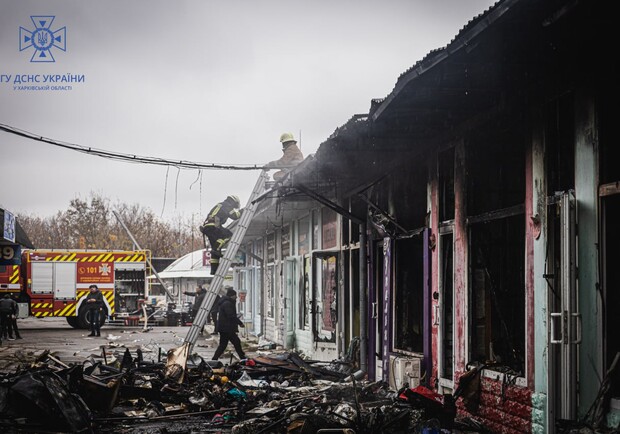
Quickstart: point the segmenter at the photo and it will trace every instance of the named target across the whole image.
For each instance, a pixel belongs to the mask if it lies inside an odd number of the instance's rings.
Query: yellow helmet
[[[297,142],[294,137],[292,133],[283,133],[280,137],[280,142],[282,143],[291,142],[289,141]]]

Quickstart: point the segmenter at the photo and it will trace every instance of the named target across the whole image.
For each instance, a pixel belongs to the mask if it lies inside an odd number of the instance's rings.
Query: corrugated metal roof
[[[376,120],[385,110],[397,95],[402,91],[406,84],[417,77],[421,76],[434,67],[456,52],[467,47],[470,41],[492,24],[513,6],[521,0],[500,0],[483,12],[471,19],[457,34],[447,46],[430,51],[426,56],[404,72],[399,76],[392,91],[373,112],[373,120]]]
[[[209,264],[203,266],[203,255],[204,249],[200,249],[189,253],[179,258],[161,272],[158,274],[162,279],[181,278],[203,278],[212,277]]]

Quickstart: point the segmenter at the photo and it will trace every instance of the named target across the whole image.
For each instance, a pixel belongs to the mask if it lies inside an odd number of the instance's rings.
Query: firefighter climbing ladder
[[[254,216],[257,206],[255,202],[259,195],[263,192],[267,175],[267,171],[262,171],[252,192],[247,205],[243,210],[230,241],[223,256],[220,260],[219,266],[213,279],[206,292],[206,294],[189,331],[185,339],[185,345],[190,347],[187,349],[191,352],[200,332],[205,324],[210,310],[222,286],[226,274],[231,264],[233,258],[235,257],[249,225]]]

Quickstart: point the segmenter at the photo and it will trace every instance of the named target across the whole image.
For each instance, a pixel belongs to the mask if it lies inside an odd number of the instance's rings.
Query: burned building
[[[360,343],[359,364],[371,379],[387,380],[394,388],[422,383],[442,393],[453,393],[469,368],[478,367],[481,374],[478,406],[459,406],[496,432],[555,432],[559,420],[582,420],[594,425],[603,423],[600,390],[618,350],[616,305],[618,276],[613,265],[618,255],[619,173],[612,149],[617,134],[612,119],[618,68],[610,57],[613,38],[609,6],[602,2],[502,0],[467,23],[447,46],[433,51],[402,74],[388,97],[372,100],[367,114],[353,116],[319,147],[317,151],[263,195],[259,209],[245,240],[249,258],[246,267],[237,270],[237,281],[252,286],[256,332],[287,347],[301,350],[320,360],[343,356],[358,338]],[[618,384],[607,382],[604,403],[617,403]]]

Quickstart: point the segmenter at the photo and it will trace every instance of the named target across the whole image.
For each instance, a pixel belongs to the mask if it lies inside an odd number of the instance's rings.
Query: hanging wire
[[[161,214],[160,217],[163,217],[164,209],[165,209],[166,197],[167,189],[167,185],[169,170],[170,167],[167,167],[166,173],[165,184],[164,193],[164,197]]]
[[[113,152],[91,147],[69,143],[40,136],[33,133],[4,124],[0,124],[0,130],[11,134],[63,148],[87,154],[109,159],[134,163],[173,166],[178,168],[199,169],[230,170],[263,170],[263,164],[247,164],[247,165],[195,162],[184,160],[175,160],[156,157],[138,155]]]
[[[178,170],[176,178],[175,187],[175,210],[177,210],[178,192],[178,184],[180,172],[181,168],[177,168]]]
[[[201,170],[199,170],[197,174],[197,177],[192,183],[189,187],[189,190],[191,190],[193,186],[196,182],[198,182],[199,179],[201,175]]]

